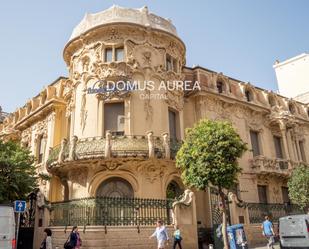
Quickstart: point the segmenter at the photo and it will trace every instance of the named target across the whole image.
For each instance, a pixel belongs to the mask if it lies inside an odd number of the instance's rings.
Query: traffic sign
[[[14,211],[17,213],[21,213],[25,212],[26,206],[26,201],[16,200],[14,203]]]

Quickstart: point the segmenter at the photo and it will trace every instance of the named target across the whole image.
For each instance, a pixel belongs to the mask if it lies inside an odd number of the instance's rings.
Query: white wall
[[[302,54],[279,63],[277,63],[273,66],[275,70],[280,94],[284,96],[293,98],[298,95],[303,94],[309,91],[309,54]],[[309,103],[309,97],[308,100]]]

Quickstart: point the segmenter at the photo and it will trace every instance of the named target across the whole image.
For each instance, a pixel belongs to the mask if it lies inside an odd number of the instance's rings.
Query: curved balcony
[[[114,136],[110,133],[107,133],[106,137],[95,137],[78,139],[75,135],[70,142],[65,139],[63,139],[61,144],[51,148],[47,162],[46,162],[49,169],[53,168],[54,166],[71,161],[80,160],[102,158],[131,157],[153,158],[166,159],[174,159],[179,148],[180,148],[181,142],[169,139],[167,134],[165,134],[161,137],[154,137],[150,131],[146,136],[140,135],[132,135]]]
[[[259,174],[276,175],[282,177],[288,177],[290,174],[292,167],[291,162],[287,160],[283,159],[275,158],[269,158],[262,156],[257,156],[252,159],[249,160],[251,168],[255,173]]]

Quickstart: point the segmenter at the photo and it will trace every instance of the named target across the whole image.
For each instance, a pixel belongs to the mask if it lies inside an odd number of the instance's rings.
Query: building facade
[[[186,48],[170,21],[150,13],[146,7],[139,9],[130,9],[115,6],[96,14],[87,14],[74,31],[62,54],[69,70],[69,77],[60,77],[22,107],[8,116],[0,126],[0,138],[18,140],[36,156],[38,173],[50,174],[50,181],[41,181],[40,198],[50,203],[43,215],[40,205],[41,226],[50,225],[59,236],[58,245],[64,244],[63,228],[75,224],[82,225],[87,249],[95,242],[102,247],[106,240],[95,241],[88,231],[95,231],[117,244],[107,244],[112,248],[119,243],[119,237],[125,234],[138,240],[142,249],[148,244],[149,226],[153,224],[155,218],[162,218],[168,224],[175,222],[162,207],[171,205],[166,200],[180,195],[185,189],[174,159],[181,142],[185,136],[185,130],[204,118],[230,121],[250,149],[239,161],[243,170],[230,198],[230,222],[248,224],[248,233],[265,211],[281,214],[288,203],[287,180],[293,169],[309,159],[309,111],[307,105],[213,71],[200,67],[185,67]],[[209,229],[220,223],[218,212],[218,197],[214,188],[203,191],[192,191],[179,202],[191,205],[190,213],[184,208],[175,211],[176,204],[170,207],[179,223],[183,228],[189,248],[196,248],[197,234],[191,229]],[[156,86],[176,81],[199,82],[200,90],[174,90],[156,88],[152,91],[145,89],[130,91],[125,87],[120,90],[105,91],[109,82],[151,82]],[[42,231],[38,228],[36,244]],[[240,199],[249,205],[243,208]],[[249,235],[249,239],[255,240],[254,235]],[[143,213],[147,205],[152,206]],[[110,207],[121,207],[116,211]],[[149,214],[155,210],[160,213]],[[127,204],[134,199],[134,204]]]
[[[309,103],[309,72],[308,74],[309,68],[309,56],[306,52],[297,56],[293,57],[281,62],[277,61],[273,66],[275,70],[279,89],[279,93],[287,97],[293,98],[300,101],[305,103]]]

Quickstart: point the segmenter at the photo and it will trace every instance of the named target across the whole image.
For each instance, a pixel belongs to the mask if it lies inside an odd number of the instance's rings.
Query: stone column
[[[286,132],[288,147],[290,158],[290,159],[295,160],[297,160],[297,152],[296,154],[294,148],[293,150],[294,145],[293,147],[293,141],[291,133],[291,130],[287,130]]]
[[[77,142],[78,141],[78,137],[77,136],[73,136],[72,139],[71,143],[70,144],[69,159],[71,161],[76,159],[76,154],[75,154]]]
[[[302,161],[302,157],[300,148],[299,144],[299,140],[297,136],[296,136],[295,140],[296,146],[297,161]]]
[[[151,131],[147,132],[148,144],[149,154],[149,158],[154,158],[154,144],[153,137],[153,133],[154,132]]]
[[[111,131],[106,131],[106,135],[105,148],[105,158],[110,158],[111,156],[111,141],[112,135]]]
[[[163,140],[163,144],[165,152],[165,157],[166,159],[170,159],[171,158],[170,151],[169,136],[169,134],[168,133],[164,133],[162,134]]]
[[[67,140],[68,139],[64,138],[61,143],[61,146],[58,158],[58,163],[62,163],[63,162],[65,158],[63,157],[65,157],[64,153],[65,151],[65,147],[67,144]]]
[[[289,153],[287,140],[286,133],[286,126],[284,122],[283,121],[279,121],[280,129],[283,143],[284,151],[285,156],[287,160],[290,160],[290,156]]]

